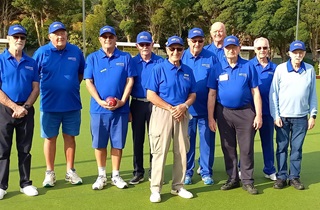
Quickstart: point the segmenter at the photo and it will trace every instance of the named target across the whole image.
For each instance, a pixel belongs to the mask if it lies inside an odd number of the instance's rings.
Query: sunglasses
[[[178,51],[176,52],[182,52],[183,50],[183,48],[181,47],[173,48],[175,47],[168,47],[169,50],[173,52],[176,50]]]
[[[101,37],[105,39],[114,39],[114,36],[112,35],[102,35]]]
[[[26,36],[15,36],[14,34],[13,38],[17,40],[20,38],[20,40],[26,40]]]
[[[262,50],[267,50],[269,48],[267,47],[258,47],[255,49],[259,50],[264,49]]]
[[[139,43],[138,45],[141,47],[148,47],[152,44],[150,43]]]
[[[201,43],[203,43],[205,41],[201,39],[199,40],[195,40],[191,39],[192,44],[193,43],[198,43],[196,42]]]

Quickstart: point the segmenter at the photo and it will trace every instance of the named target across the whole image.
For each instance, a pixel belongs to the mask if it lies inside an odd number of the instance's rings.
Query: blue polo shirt
[[[223,60],[225,56],[223,47],[219,48],[217,48],[215,44],[212,42],[211,44],[204,46],[204,49],[208,50],[214,53],[218,59],[219,61]]]
[[[19,62],[11,55],[6,48],[0,56],[0,88],[9,98],[11,100],[16,103],[19,102],[25,102],[28,98],[33,90],[32,85],[33,82],[39,82],[39,77],[37,64],[36,64],[35,60],[28,56],[23,52],[21,60]]]
[[[154,67],[150,77],[146,85],[146,89],[152,90],[152,91],[156,92],[158,96],[171,105],[176,106],[183,103],[187,100],[189,93],[196,93],[196,83],[191,69],[186,65],[182,63],[178,68],[167,60],[169,59],[165,59],[162,63],[160,63]]]
[[[259,84],[259,79],[256,70],[249,65],[248,61],[243,59],[239,56],[236,66],[233,68],[230,66],[226,59],[223,60],[220,65],[218,64],[215,69],[216,70],[209,72],[208,85],[209,88],[217,90],[217,101],[225,107],[229,108],[234,109],[240,108],[248,104],[253,102],[251,88],[256,88]]]
[[[138,98],[146,98],[146,91],[145,86],[149,77],[150,77],[152,69],[155,65],[161,62],[163,62],[164,59],[162,57],[155,55],[157,54],[152,53],[150,61],[146,62],[142,59],[140,54],[136,55],[132,60],[132,62],[137,74],[138,75],[134,77],[134,84],[132,89],[131,96]]]
[[[261,82],[259,86],[259,89],[262,100],[262,114],[265,115],[270,115],[269,100],[269,94],[270,88],[274,74],[275,70],[277,65],[269,60],[267,66],[263,68],[256,57],[255,57],[249,61],[250,63],[257,72],[259,78]]]
[[[210,51],[203,49],[197,57],[195,57],[190,53],[190,49],[188,47],[188,49],[184,51],[184,53],[182,57],[182,63],[186,64],[188,66],[192,69],[195,78],[196,84],[196,94],[197,96],[195,101],[191,107],[189,109],[189,113],[194,116],[207,116],[207,107],[208,93],[207,80],[210,70],[212,70],[214,65],[218,62],[216,57],[214,53]]]
[[[41,47],[34,53],[33,58],[37,61],[39,69],[40,75],[40,110],[44,112],[64,112],[77,110],[81,110],[80,90],[79,75],[83,75],[85,62],[84,57],[81,51],[77,46],[67,43],[65,49],[59,51],[51,42]]]
[[[137,75],[134,68],[132,68],[132,59],[130,54],[125,52],[120,51],[119,49],[115,48],[113,55],[110,57],[108,57],[101,47],[99,50],[92,53],[87,57],[86,62],[86,66],[84,74],[84,79],[93,79],[94,84],[99,95],[101,99],[105,99],[110,96],[115,97],[121,100],[123,95],[128,77],[133,77]],[[90,106],[90,113],[129,113],[129,100],[127,100],[125,105],[113,111],[111,111],[102,107],[97,103],[95,99],[91,97]]]

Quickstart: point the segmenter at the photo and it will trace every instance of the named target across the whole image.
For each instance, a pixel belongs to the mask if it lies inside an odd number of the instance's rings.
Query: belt
[[[140,98],[132,97],[133,101],[134,100],[145,102],[149,102],[150,101],[146,98]]]

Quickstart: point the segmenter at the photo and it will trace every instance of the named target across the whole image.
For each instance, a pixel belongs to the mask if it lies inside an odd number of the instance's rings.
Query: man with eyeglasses
[[[186,157],[190,146],[188,134],[188,129],[189,115],[188,108],[194,103],[196,96],[196,83],[191,69],[180,61],[183,53],[183,40],[177,36],[168,37],[166,44],[166,50],[168,57],[161,63],[155,66],[152,71],[146,86],[147,92],[147,99],[153,103],[152,111],[150,120],[149,131],[150,144],[152,156],[152,167],[150,188],[151,192],[150,201],[155,203],[161,201],[160,192],[162,188],[164,177],[164,170],[167,156],[172,138],[173,144],[173,164],[172,187],[171,194],[179,196],[183,198],[189,199],[193,197],[192,193],[183,188],[184,184],[186,169]]]
[[[149,125],[152,108],[152,104],[147,99],[145,85],[151,73],[153,67],[159,63],[163,61],[163,58],[153,53],[152,51],[154,43],[152,37],[150,33],[145,31],[141,31],[137,36],[136,41],[136,47],[140,53],[132,59],[133,66],[135,67],[137,74],[134,78],[134,83],[132,88],[130,110],[132,118],[132,122],[131,123],[132,127],[133,147],[133,165],[134,169],[133,174],[133,178],[129,182],[129,184],[138,184],[144,180],[144,175],[145,171],[143,165],[143,156],[144,156],[143,152],[145,137],[145,129],[149,130]],[[151,177],[151,167],[152,155],[150,154],[150,161],[149,180]]]
[[[223,42],[223,41],[226,36],[226,30],[225,25],[221,22],[216,22],[212,24],[210,29],[210,33],[212,41],[212,43],[208,45],[205,46],[204,49],[211,51],[216,55],[220,62],[224,57]]]
[[[318,104],[316,90],[316,76],[313,66],[302,61],[306,54],[306,48],[304,42],[297,40],[290,44],[289,53],[290,59],[286,62],[278,65],[275,71],[271,86],[269,95],[270,105],[270,111],[274,121],[276,132],[276,144],[277,142],[276,156],[278,169],[277,176],[277,180],[274,184],[274,189],[281,189],[288,185],[293,186],[296,190],[301,190],[305,189],[304,185],[301,183],[300,178],[302,155],[302,149],[307,131],[314,128]],[[290,147],[290,162],[289,171],[287,164],[289,145]],[[289,181],[287,184],[287,178]]]
[[[214,184],[214,180],[212,178],[213,173],[212,169],[214,161],[215,139],[215,133],[210,130],[208,123],[207,101],[208,97],[207,78],[210,71],[213,70],[214,65],[218,62],[214,53],[203,48],[204,44],[204,34],[202,29],[198,28],[192,28],[189,32],[187,42],[188,40],[189,49],[185,50],[181,61],[192,69],[195,79],[197,92],[196,90],[197,97],[193,105],[189,107],[189,112],[192,118],[189,122],[188,128],[188,133],[190,137],[190,149],[187,155],[187,169],[184,184],[188,185],[192,183],[193,170],[195,166],[195,154],[197,130],[198,126],[200,140],[199,145],[200,149],[200,157],[198,161],[199,162],[200,172],[203,181],[205,185],[210,185]]]
[[[49,36],[50,41],[47,45],[42,46],[34,53],[33,58],[37,61],[40,74],[40,113],[41,137],[44,138],[44,154],[46,162],[46,167],[45,178],[43,182],[43,187],[53,187],[56,182],[56,177],[54,169],[54,165],[56,152],[56,144],[59,133],[60,125],[62,126],[62,131],[64,142],[64,150],[66,161],[66,171],[65,180],[74,185],[82,184],[82,180],[78,175],[74,167],[74,163],[76,146],[75,136],[79,135],[80,130],[81,114],[80,84],[82,80],[85,62],[84,57],[80,49],[75,45],[68,43],[66,27],[60,22],[53,22],[49,27]]]
[[[240,149],[240,163],[242,188],[251,194],[258,194],[258,190],[254,186],[253,172],[254,166],[254,137],[255,133],[262,125],[262,104],[259,89],[259,78],[255,69],[250,66],[248,62],[239,56],[240,50],[240,44],[238,38],[234,36],[229,36],[224,39],[224,48],[225,58],[217,68],[210,72],[208,80],[209,93],[208,96],[208,110],[209,126],[212,131],[216,131],[216,124],[214,116],[216,117],[220,134],[221,146],[224,156],[225,166],[228,177],[227,181],[221,188],[221,190],[229,190],[235,188],[240,187],[240,181],[238,171],[237,141]]]
[[[13,25],[9,27],[7,38],[9,42],[9,48],[4,51],[0,56],[0,158],[0,201],[5,196],[8,185],[9,177],[10,155],[13,142],[14,130],[16,138],[16,145],[18,156],[18,166],[20,178],[20,191],[28,196],[34,196],[38,195],[37,188],[33,186],[30,179],[31,157],[30,153],[31,149],[34,129],[34,109],[33,105],[39,94],[39,81],[38,68],[36,63],[33,59],[26,55],[23,51],[26,41],[27,32],[25,28],[20,25]]]
[[[259,86],[262,102],[262,116],[263,124],[259,131],[261,142],[262,149],[263,153],[264,165],[263,172],[265,173],[265,177],[272,180],[276,180],[276,170],[274,166],[274,145],[273,141],[274,131],[274,124],[273,119],[270,113],[269,104],[269,93],[270,87],[273,77],[276,66],[269,58],[269,40],[263,37],[261,37],[254,40],[254,49],[256,56],[249,61],[253,68],[256,70],[261,82]]]
[[[100,49],[92,53],[87,57],[84,77],[87,89],[91,95],[90,108],[90,118],[92,141],[92,146],[95,150],[95,155],[98,168],[98,176],[95,182],[92,186],[92,190],[101,190],[107,183],[106,169],[107,147],[110,137],[111,151],[112,173],[111,180],[111,184],[121,189],[126,188],[128,185],[121,177],[119,172],[122,155],[122,151],[125,146],[127,132],[128,128],[129,112],[129,98],[134,81],[133,77],[137,75],[132,65],[131,55],[116,48],[116,44],[117,36],[114,28],[110,26],[105,26],[100,29],[99,37],[99,41],[101,45]],[[115,105],[107,103],[106,98],[111,97],[116,101]]]

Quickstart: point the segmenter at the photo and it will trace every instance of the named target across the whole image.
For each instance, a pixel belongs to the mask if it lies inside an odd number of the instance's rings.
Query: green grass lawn
[[[136,186],[130,185],[128,189],[119,189],[110,184],[111,166],[109,158],[107,162],[108,185],[103,190],[95,191],[90,188],[97,176],[97,169],[93,150],[91,146],[91,138],[89,124],[89,96],[82,82],[81,91],[83,104],[81,134],[77,139],[76,168],[83,181],[82,185],[74,186],[64,181],[66,167],[61,136],[59,136],[55,165],[57,180],[56,186],[52,188],[43,188],[42,184],[46,167],[43,152],[43,140],[40,136],[39,112],[36,113],[36,123],[32,151],[32,165],[31,176],[34,185],[38,187],[39,196],[33,197],[28,197],[19,192],[19,183],[17,163],[17,153],[14,143],[11,154],[11,166],[8,193],[0,203],[1,210],[14,209],[109,209],[115,210],[120,209],[182,209],[186,210],[193,209],[282,209],[320,209],[320,169],[319,165],[320,157],[320,128],[319,124],[307,134],[304,146],[301,178],[307,189],[303,191],[296,190],[292,187],[288,187],[282,190],[276,190],[272,188],[273,182],[264,178],[262,170],[263,164],[259,135],[255,138],[255,183],[259,191],[260,195],[250,195],[241,188],[228,191],[221,191],[220,188],[227,178],[224,168],[223,158],[220,146],[219,136],[217,135],[215,155],[214,174],[215,185],[205,186],[198,175],[193,176],[193,185],[185,187],[195,195],[193,199],[187,200],[170,194],[172,163],[172,152],[169,153],[165,174],[166,183],[162,190],[162,202],[157,204],[149,203],[150,192],[146,174],[146,181]],[[124,150],[120,173],[124,180],[128,181],[132,176],[132,150],[131,125],[129,125],[127,143]],[[148,168],[148,142],[145,146],[145,167]],[[317,83],[318,97],[320,94],[320,84]]]

